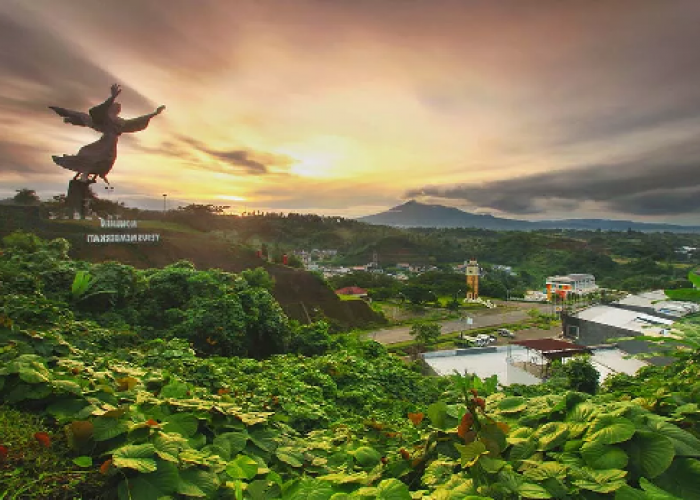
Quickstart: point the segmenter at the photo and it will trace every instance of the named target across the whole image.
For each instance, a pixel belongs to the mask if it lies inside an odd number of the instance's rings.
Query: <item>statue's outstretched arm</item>
[[[130,133],[137,132],[143,130],[149,125],[150,119],[160,114],[165,108],[165,106],[161,106],[153,112],[143,116],[131,119],[125,121],[122,127],[122,133]]]

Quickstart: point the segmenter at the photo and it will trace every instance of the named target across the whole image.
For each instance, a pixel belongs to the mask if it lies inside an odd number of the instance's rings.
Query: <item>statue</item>
[[[122,106],[114,100],[121,92],[120,85],[114,84],[111,88],[111,96],[104,102],[90,109],[88,114],[53,106],[48,107],[65,119],[65,123],[91,128],[103,134],[98,141],[82,147],[76,155],[53,156],[53,161],[58,165],[66,169],[77,172],[73,180],[83,183],[85,187],[95,182],[99,176],[108,184],[107,175],[111,170],[116,160],[118,138],[123,133],[132,133],[146,129],[151,119],[159,114],[164,110],[165,106],[158,107],[155,112],[139,117],[131,119],[125,119],[118,117]]]

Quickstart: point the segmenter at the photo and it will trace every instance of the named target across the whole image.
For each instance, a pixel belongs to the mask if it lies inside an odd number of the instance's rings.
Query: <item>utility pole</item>
[[[163,212],[166,212],[167,208],[166,209],[166,204],[167,194],[163,194]]]

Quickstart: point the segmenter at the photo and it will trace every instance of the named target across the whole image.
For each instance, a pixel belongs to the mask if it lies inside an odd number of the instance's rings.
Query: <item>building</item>
[[[658,316],[669,319],[675,319],[683,317],[689,314],[699,312],[700,306],[695,303],[684,301],[678,301],[670,300],[662,289],[653,291],[636,294],[630,294],[622,299],[610,304],[611,306],[640,312]]]
[[[351,286],[350,287],[346,287],[336,290],[335,291],[336,295],[344,295],[362,297],[368,297],[368,292],[364,289],[359,287]]]
[[[670,335],[672,326],[675,321],[665,317],[609,305],[596,305],[570,315],[566,314],[562,316],[563,333],[565,338],[584,346],[595,346],[607,344],[612,339],[627,337],[645,336],[656,337]],[[648,343],[642,340],[628,340],[616,342],[617,346],[622,350],[631,354],[647,353],[650,349]],[[657,364],[666,364],[667,360],[663,358],[652,358],[651,362]]]
[[[590,274],[571,274],[569,275],[548,277],[546,281],[546,288],[547,298],[550,299],[555,294],[564,298],[572,293],[581,294],[590,293],[598,288],[595,283],[595,277]]]
[[[479,283],[480,269],[476,259],[472,258],[466,265],[466,283],[468,288],[467,291],[466,298],[473,300],[479,298]]]

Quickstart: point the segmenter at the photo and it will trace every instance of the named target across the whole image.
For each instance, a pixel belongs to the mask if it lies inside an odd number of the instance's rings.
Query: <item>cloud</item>
[[[591,202],[606,209],[625,214],[672,216],[700,212],[700,144],[688,143],[684,147],[664,148],[639,158],[611,163],[592,165],[476,184],[466,184],[451,186],[428,186],[407,192],[406,197],[433,197],[461,201],[475,207],[498,210],[503,213],[525,215],[576,209]]]

